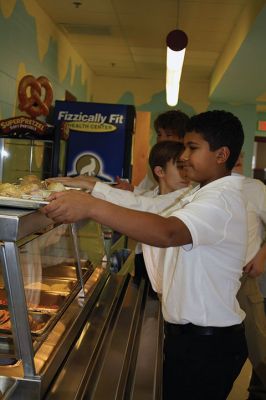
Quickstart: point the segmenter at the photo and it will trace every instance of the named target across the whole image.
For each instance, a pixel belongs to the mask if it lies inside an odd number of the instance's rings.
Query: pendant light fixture
[[[167,60],[166,64],[167,68],[166,73],[166,101],[169,106],[174,106],[178,103],[179,87],[180,81],[184,58],[186,49],[188,42],[188,38],[185,32],[177,29],[172,31],[168,34],[166,39],[167,49]]]

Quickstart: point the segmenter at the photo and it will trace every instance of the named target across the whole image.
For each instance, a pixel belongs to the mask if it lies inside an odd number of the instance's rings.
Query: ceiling
[[[87,62],[92,71],[98,76],[102,76],[145,79],[165,79],[166,37],[169,31],[177,28],[183,30],[187,33],[189,40],[184,63],[182,78],[194,81],[207,81],[213,83],[213,76],[227,49],[232,43],[232,36],[246,8],[257,4],[260,13],[264,2],[259,0],[86,0],[36,0],[40,6],[65,33],[75,49]],[[234,65],[229,81],[224,80],[226,76],[224,72],[217,75],[211,91],[212,96],[218,95],[218,100],[222,100],[230,92],[230,100],[234,100],[238,68],[247,67],[247,61],[243,61],[243,57],[254,63],[250,45],[244,52],[243,40],[235,56],[243,53],[238,63]],[[258,88],[258,92],[254,93],[254,84],[250,85],[253,90],[251,97],[246,101],[253,101],[257,96],[262,96],[266,89],[266,72],[265,74],[265,88]],[[244,97],[249,98],[249,92],[246,74],[243,78],[245,84]],[[226,64],[226,74],[230,71],[232,62]],[[266,14],[264,23],[262,30],[266,30]],[[253,29],[255,24],[249,20],[249,25]],[[253,78],[259,78],[256,71]],[[254,11],[254,22],[256,15],[257,11]],[[244,36],[246,41],[249,35]],[[262,47],[265,41],[263,36]],[[223,81],[223,85],[217,85]]]

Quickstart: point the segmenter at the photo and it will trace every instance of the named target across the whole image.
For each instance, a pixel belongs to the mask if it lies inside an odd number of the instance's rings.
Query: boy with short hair
[[[149,161],[150,170],[152,171],[154,179],[158,184],[153,190],[144,192],[139,198],[142,202],[145,198],[143,197],[156,198],[156,204],[154,201],[150,202],[150,206],[147,205],[146,210],[151,212],[152,208],[154,208],[155,204],[160,205],[160,209],[155,210],[157,213],[166,209],[171,204],[178,202],[191,188],[188,188],[189,182],[184,171],[183,163],[180,161],[180,157],[185,148],[182,143],[175,141],[160,141],[152,147],[150,152]],[[149,261],[148,264],[144,262],[143,255],[142,244],[138,243],[135,249],[135,276],[134,280],[138,283],[143,276],[145,279],[148,272],[149,280],[153,289],[158,292],[157,287],[161,279],[159,270],[154,272],[153,266]],[[116,203],[109,192],[107,198],[111,201]],[[123,198],[124,193],[120,193],[119,204],[121,204],[121,198]],[[128,208],[135,208],[130,205],[127,202]],[[140,208],[145,211],[144,205]],[[113,194],[117,195],[116,190]]]
[[[231,171],[239,155],[244,139],[241,122],[233,114],[223,111],[210,111],[192,117],[184,139],[185,151],[181,157],[189,179],[201,183],[167,212],[167,217],[123,208],[87,194],[74,191],[57,193],[50,197],[51,203],[42,209],[47,216],[57,222],[71,222],[86,218],[91,218],[148,245],[165,248],[162,288],[162,309],[165,322],[164,366],[163,386],[164,400],[180,399],[193,400],[225,400],[247,357],[247,350],[244,330],[242,322],[245,315],[237,303],[236,294],[240,285],[239,281],[245,261],[247,241],[247,216],[241,191],[243,178],[238,176],[231,176]]]
[[[185,134],[186,128],[189,118],[185,113],[180,110],[172,110],[164,112],[158,115],[154,122],[154,128],[156,133],[156,137],[157,143],[164,141],[171,141],[178,142],[182,143]],[[117,177],[118,187],[119,189],[130,190],[137,194],[142,194],[146,191],[151,190],[156,186],[156,179],[155,181],[150,168],[147,173],[143,179],[138,185],[134,187],[131,183],[121,180]]]

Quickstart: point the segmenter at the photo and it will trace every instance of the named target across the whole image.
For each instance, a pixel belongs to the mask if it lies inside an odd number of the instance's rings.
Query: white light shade
[[[177,29],[168,33],[166,40],[167,50],[167,56],[166,87],[166,101],[169,106],[175,106],[178,101],[180,79],[184,60],[185,52],[188,42],[188,38],[185,32],[181,30]]]
[[[166,101],[169,106],[174,106],[178,103],[179,87],[180,81],[185,53],[185,49],[178,51],[174,51],[167,47],[167,56],[166,87]]]

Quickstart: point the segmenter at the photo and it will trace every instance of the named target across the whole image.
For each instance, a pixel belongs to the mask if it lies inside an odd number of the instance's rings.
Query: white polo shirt
[[[150,191],[154,189],[158,184],[154,177],[150,168],[149,166],[148,169],[147,173],[142,180],[138,185],[134,187],[134,193],[140,195],[141,195],[147,191]]]
[[[245,177],[243,183],[243,195],[247,202],[248,228],[248,244],[246,260],[245,264],[252,260],[258,251],[260,247],[265,235],[266,217],[266,186],[260,181],[256,179]]]
[[[240,279],[246,256],[247,238],[247,220],[246,207],[242,194],[243,177],[229,176],[214,181],[200,189],[196,190],[190,195],[182,199],[177,206],[168,211],[167,215],[175,216],[183,221],[190,231],[193,244],[184,246],[179,248],[173,247],[165,249],[162,288],[162,307],[164,319],[169,322],[181,324],[190,323],[203,326],[228,326],[240,323],[244,318],[245,314],[240,308],[236,298],[237,292],[240,286]]]
[[[229,176],[214,181],[200,189],[195,188],[179,202],[171,207],[173,199],[169,200],[169,204],[164,203],[163,209],[170,207],[161,215],[168,216],[176,216],[186,224],[192,236],[193,244],[182,247],[172,247],[160,250],[156,257],[156,264],[164,267],[157,271],[161,274],[161,278],[156,277],[159,286],[162,290],[162,307],[164,318],[168,322],[184,324],[189,322],[204,326],[228,326],[240,323],[244,318],[245,314],[240,308],[236,298],[236,294],[240,286],[239,280],[245,263],[247,242],[247,224],[246,207],[241,192],[244,178],[240,176]],[[155,202],[161,196],[151,199],[144,196],[134,196],[134,193],[112,188],[105,184],[97,183],[92,193],[96,197],[108,200],[116,204],[139,210],[154,212],[162,211],[161,201]]]

